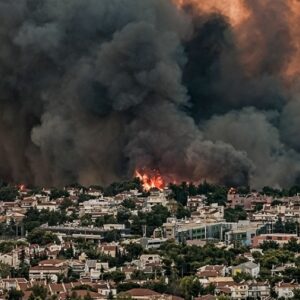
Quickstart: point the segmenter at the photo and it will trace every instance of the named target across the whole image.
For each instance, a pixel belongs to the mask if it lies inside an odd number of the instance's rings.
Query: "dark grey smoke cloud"
[[[239,185],[248,183],[256,187],[267,184],[277,186],[289,185],[297,181],[299,172],[299,145],[292,140],[295,128],[299,128],[293,102],[287,100],[287,94],[281,83],[280,72],[286,52],[290,51],[288,30],[279,39],[272,37],[261,21],[267,17],[259,12],[252,24],[244,24],[259,32],[262,26],[267,40],[266,45],[273,43],[277,50],[267,62],[269,49],[264,49],[259,55],[258,66],[249,79],[238,57],[251,49],[237,47],[232,31],[225,18],[219,15],[197,16],[177,9],[170,1],[154,0],[0,0],[0,138],[0,176],[12,180],[51,186],[77,182],[84,184],[105,184],[132,176],[136,168],[158,169],[167,180],[199,181],[205,179],[218,183]],[[279,10],[271,9],[269,19],[275,27],[270,32],[285,28],[285,17],[273,18]],[[251,7],[255,12],[260,11],[259,1],[252,1]]]

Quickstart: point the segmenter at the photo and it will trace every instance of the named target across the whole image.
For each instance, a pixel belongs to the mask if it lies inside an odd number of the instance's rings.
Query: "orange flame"
[[[160,190],[161,190],[165,187],[165,183],[162,177],[159,172],[160,171],[155,170],[149,171],[148,172],[144,170],[136,170],[135,173],[135,177],[139,178],[141,180],[144,190],[147,191],[151,190],[152,188],[156,188]]]
[[[20,186],[19,184],[19,189],[20,191],[24,191],[26,188],[27,187],[23,184],[21,184]]]

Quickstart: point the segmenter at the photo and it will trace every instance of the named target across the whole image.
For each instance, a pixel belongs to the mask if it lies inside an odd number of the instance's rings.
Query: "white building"
[[[294,290],[300,288],[300,285],[295,283],[288,283],[280,282],[275,285],[275,292],[277,293],[277,297],[280,298],[289,299],[294,297]]]
[[[4,264],[6,264],[12,267],[17,268],[19,267],[20,263],[17,250],[13,250],[11,253],[7,254],[0,254],[0,262]]]
[[[260,265],[252,262],[246,262],[232,268],[232,275],[234,276],[238,274],[239,273],[246,273],[250,275],[254,278],[257,278],[259,274],[260,270]]]
[[[164,192],[158,191],[152,191],[148,197],[147,196],[146,205],[147,208],[151,208],[156,205],[159,205],[166,206],[168,202],[166,196]]]

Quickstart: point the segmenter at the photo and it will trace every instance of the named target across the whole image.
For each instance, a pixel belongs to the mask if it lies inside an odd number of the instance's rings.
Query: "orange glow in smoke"
[[[250,14],[243,0],[186,0],[173,0],[177,7],[191,6],[195,9],[200,13],[214,13],[212,12],[220,13],[228,18],[232,26],[238,25],[250,16]]]
[[[219,13],[228,18],[228,20],[232,27],[240,52],[240,59],[248,75],[255,74],[261,63],[262,56],[261,52],[265,51],[266,47],[264,37],[260,32],[260,28],[255,26],[255,11],[251,10],[246,0],[172,0],[178,8],[182,8],[190,6],[193,8],[194,13],[203,14]],[[288,13],[286,20],[292,38],[291,42],[291,46],[294,50],[290,57],[281,70],[281,78],[287,83],[292,82],[300,73],[300,30],[298,24],[300,17],[300,0],[284,0],[283,3],[287,4],[288,10],[287,12],[278,11],[278,13]],[[269,5],[267,1],[263,2],[263,6],[267,10]],[[253,45],[253,39],[249,38],[249,36],[255,36],[255,48]]]
[[[143,169],[141,170],[136,170],[135,173],[135,177],[139,178],[142,183],[143,187],[145,191],[148,191],[153,188],[157,188],[157,189],[161,190],[165,187],[165,183],[162,177],[159,172],[159,171],[156,170],[146,171]]]

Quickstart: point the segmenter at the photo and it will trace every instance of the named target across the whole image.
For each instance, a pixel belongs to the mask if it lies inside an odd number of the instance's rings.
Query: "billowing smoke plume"
[[[290,20],[297,17],[294,0],[257,0],[233,1],[243,6],[236,12],[244,18],[234,18],[219,8],[204,6],[205,1],[139,0],[74,0],[70,1],[52,0],[0,0],[0,176],[11,180],[46,185],[61,185],[72,182],[108,184],[112,181],[132,177],[135,169],[158,169],[166,180],[209,181],[226,184],[250,184],[256,188],[264,185],[283,186],[297,182],[300,170],[300,143],[297,138],[300,121],[300,103],[296,64],[298,60],[297,33]]]

